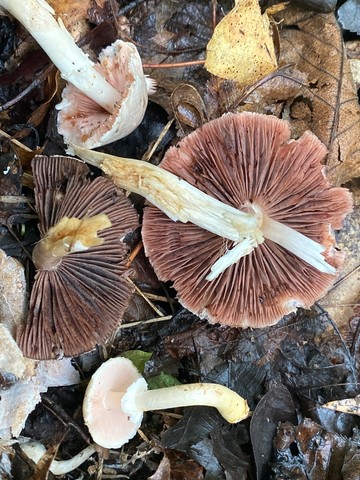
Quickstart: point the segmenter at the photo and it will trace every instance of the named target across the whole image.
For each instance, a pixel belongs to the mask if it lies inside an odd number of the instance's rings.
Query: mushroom
[[[96,451],[95,446],[93,445],[89,445],[80,452],[73,457],[67,460],[52,460],[49,469],[49,471],[55,475],[63,475],[72,471],[79,467],[83,463],[89,459]],[[36,464],[38,464],[46,453],[45,447],[39,441],[31,440],[26,442],[19,444],[20,448],[26,455],[29,458]]]
[[[215,235],[194,224],[174,223],[155,206],[147,206],[144,216],[142,232],[144,248],[159,278],[164,281],[172,281],[181,304],[201,317],[213,322],[242,327],[261,327],[275,323],[298,307],[308,308],[327,291],[334,281],[343,258],[336,248],[333,229],[341,229],[344,217],[352,210],[352,197],[345,188],[332,188],[324,174],[324,167],[321,163],[326,155],[326,148],[309,130],[296,140],[291,140],[288,123],[275,117],[251,113],[225,115],[206,124],[182,140],[178,145],[168,150],[161,164],[162,168],[180,177],[218,200],[248,213],[254,212],[259,219],[258,226],[265,240],[246,256],[238,257],[236,250],[238,246],[232,239]],[[327,270],[308,259],[320,256],[331,268]]]
[[[183,179],[167,170],[141,161],[126,158],[118,157],[72,145],[75,152],[80,158],[99,168],[112,179],[117,186],[141,195],[161,210],[173,221],[190,222],[225,239],[233,241],[235,246],[231,249],[222,249],[222,253],[213,266],[209,265],[209,271],[205,279],[212,280],[219,276],[221,272],[244,256],[250,253],[264,241],[265,235],[272,239],[322,272],[335,273],[335,268],[325,261],[323,254],[325,247],[295,230],[272,219],[264,217],[261,210],[255,205],[243,204],[240,209],[224,202],[205,193]]]
[[[220,414],[230,423],[236,423],[248,417],[249,409],[246,400],[225,386],[207,383],[180,385],[148,391],[146,382],[131,361],[123,357],[117,357],[104,362],[93,375],[88,385],[83,402],[83,415],[85,423],[88,427],[94,441],[104,448],[119,448],[134,437],[142,421],[143,413],[150,410],[159,410],[184,406],[201,405],[211,406],[217,408]]]
[[[130,133],[141,123],[147,106],[148,92],[153,91],[154,82],[143,74],[141,59],[136,48],[133,44],[119,40],[102,51],[99,58],[100,63],[95,65],[83,51],[78,47],[60,19],[56,20],[53,16],[55,12],[45,0],[0,0],[0,5],[15,17],[29,32],[36,40],[59,70],[63,78],[71,84],[64,89],[62,102],[57,106],[59,110],[58,121],[58,128],[66,143],[70,142],[93,148],[109,143],[124,137]]]
[[[92,181],[88,178],[89,170],[87,166],[75,159],[59,156],[36,156],[32,163],[35,186],[35,198],[39,221],[39,228],[42,239],[34,248],[33,257],[37,270],[30,298],[27,322],[18,328],[17,341],[25,356],[40,359],[49,359],[59,355],[74,356],[94,348],[96,343],[103,343],[119,325],[133,290],[125,279],[128,273],[125,265],[128,248],[123,241],[125,235],[138,226],[137,214],[128,200],[109,180],[99,176]]]

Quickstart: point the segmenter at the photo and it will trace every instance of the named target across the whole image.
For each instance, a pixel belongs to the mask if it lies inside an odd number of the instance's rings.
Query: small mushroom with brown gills
[[[35,186],[35,198],[41,239],[34,249],[34,260],[37,270],[31,293],[27,320],[17,331],[17,341],[25,356],[40,359],[49,359],[59,355],[74,356],[94,348],[97,343],[103,343],[119,325],[132,292],[126,278],[128,272],[125,266],[128,248],[123,241],[125,236],[138,226],[137,214],[127,198],[107,179],[100,177],[90,180],[88,166],[73,158],[58,156],[36,156],[32,163]]]
[[[275,323],[298,307],[308,308],[330,288],[342,263],[342,256],[336,248],[333,229],[341,229],[343,218],[352,210],[352,198],[347,189],[331,187],[324,173],[323,161],[327,153],[324,145],[309,131],[296,140],[290,140],[289,124],[275,117],[249,113],[226,115],[210,122],[183,139],[178,145],[168,150],[160,166],[185,180],[216,199],[248,213],[256,212],[259,219],[258,227],[265,240],[245,256],[237,255],[235,242],[209,232],[193,224],[174,223],[162,212],[153,206],[148,206],[145,211],[142,232],[145,250],[159,278],[164,281],[172,281],[181,304],[194,313],[213,322],[242,327],[261,327]],[[331,267],[323,270],[319,262],[310,263],[311,259],[320,257]]]
[[[105,448],[119,448],[134,437],[141,424],[144,412],[152,410],[159,410],[184,406],[203,405],[215,407],[228,423],[236,423],[248,417],[249,409],[247,402],[237,393],[222,385],[207,383],[185,384],[153,390],[147,390],[147,383],[130,360],[123,357],[117,357],[104,362],[94,374],[91,379],[87,388],[83,404],[83,414],[85,423],[88,427],[94,441]]]

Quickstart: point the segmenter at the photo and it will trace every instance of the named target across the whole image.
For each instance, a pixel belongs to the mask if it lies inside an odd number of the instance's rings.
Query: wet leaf
[[[293,431],[295,438],[276,452],[276,461],[273,465],[271,478],[288,478],[287,473],[296,472],[296,478],[312,480],[324,479],[328,478],[333,479],[343,478],[349,480],[354,480],[358,479],[360,463],[359,446],[359,441],[348,439],[336,433],[328,431],[309,419],[304,419],[299,426],[294,427]]]
[[[357,0],[348,0],[342,4],[338,10],[338,19],[341,26],[345,29],[355,33],[360,34],[360,2]]]
[[[266,13],[262,14],[257,0],[237,0],[233,9],[219,23],[216,27],[212,37],[207,46],[207,54],[205,66],[209,72],[222,78],[235,80],[241,84],[249,85],[270,73],[277,68],[277,63],[269,19]]]
[[[310,117],[305,119],[305,127],[312,130],[328,148],[329,152],[327,163],[328,173],[333,184],[340,185],[360,175],[360,150],[358,144],[358,139],[360,135],[360,112],[357,95],[354,86],[339,27],[333,14],[317,14],[288,26],[281,31],[281,57],[280,61],[282,65],[296,64],[296,68],[307,75],[307,97],[302,100],[303,108],[311,112]]]
[[[0,439],[8,439],[19,436],[29,415],[41,400],[40,393],[47,391],[48,387],[63,385],[72,385],[79,382],[79,374],[72,366],[69,359],[63,359],[59,361],[42,361],[38,362],[24,357],[21,351],[5,326],[0,324],[0,369],[13,374],[17,377],[17,381],[7,389],[1,391],[0,400]]]
[[[250,427],[250,432],[254,453],[257,470],[257,476],[258,480],[267,478],[269,474],[269,465],[273,451],[273,442],[279,422],[289,421],[295,423],[296,421],[296,411],[289,391],[283,384],[274,384],[262,398],[258,404],[252,416]]]
[[[194,460],[187,458],[187,456],[179,452],[171,451],[170,450],[165,452],[164,456],[157,470],[148,480],[202,480],[204,479],[203,468],[194,461]]]
[[[222,466],[226,480],[247,480],[250,469],[249,458],[244,453],[241,448],[241,443],[238,438],[229,431],[217,429],[211,433],[213,445],[213,451],[214,455]]]

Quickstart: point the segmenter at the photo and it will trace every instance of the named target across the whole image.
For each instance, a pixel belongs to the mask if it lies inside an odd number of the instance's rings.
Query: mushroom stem
[[[230,423],[236,423],[249,416],[249,408],[247,402],[237,393],[222,385],[207,383],[200,383],[180,385],[152,390],[143,390],[144,382],[142,378],[129,387],[125,395],[119,393],[119,400],[121,397],[121,403],[124,413],[136,417],[146,411],[191,406],[208,406],[216,408],[226,421]]]
[[[277,243],[321,272],[329,274],[333,274],[336,273],[336,269],[327,263],[322,253],[326,250],[324,246],[305,236],[299,232],[291,228],[264,215],[262,226],[262,230],[264,237]]]
[[[58,21],[53,17],[55,13],[51,6],[47,4],[45,0],[0,0],[0,5],[18,20],[29,32],[39,44],[60,71],[62,78],[69,82],[107,111],[113,114],[116,104],[122,101],[120,93],[106,81],[104,77],[94,68],[94,64],[84,52],[78,47],[60,19]]]
[[[161,210],[174,221],[191,222],[209,231],[227,239],[240,242],[246,237],[252,237],[256,245],[263,242],[263,238],[259,225],[261,218],[256,214],[245,213],[210,196],[173,174],[161,168],[142,161],[109,155],[104,153],[92,151],[75,145],[71,145],[77,155],[87,162],[101,169],[119,187],[141,195]]]
[[[336,270],[328,264],[322,254],[326,250],[323,246],[295,230],[266,216],[260,207],[254,204],[249,205],[253,213],[247,213],[219,201],[201,191],[182,179],[164,169],[142,161],[118,157],[72,145],[75,152],[81,159],[103,170],[117,186],[141,195],[175,221],[190,222],[224,238],[234,241],[237,245],[214,263],[206,280],[213,280],[230,265],[237,262],[240,258],[248,254],[267,238],[280,245],[320,271],[325,273],[334,274]]]
[[[55,475],[63,475],[76,469],[90,457],[96,450],[94,445],[90,445],[84,449],[76,455],[70,459],[61,461],[55,460],[52,461],[49,470]],[[25,443],[21,443],[20,447],[27,456],[36,464],[38,463],[46,452],[45,448],[40,442],[36,441],[30,441]]]

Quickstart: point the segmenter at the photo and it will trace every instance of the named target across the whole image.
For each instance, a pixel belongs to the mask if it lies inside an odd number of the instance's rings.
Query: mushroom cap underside
[[[94,348],[97,343],[103,343],[119,325],[133,290],[126,279],[129,273],[125,265],[128,249],[122,238],[138,226],[137,214],[127,198],[107,179],[99,177],[92,181],[88,176],[88,167],[77,160],[67,157],[56,156],[52,157],[37,156],[33,162],[36,207],[39,217],[39,228],[42,238],[46,235],[47,230],[66,216],[80,219],[106,213],[112,225],[99,232],[102,244],[64,256],[56,270],[40,270],[36,272],[30,298],[27,321],[17,331],[17,340],[25,355],[32,358],[45,359],[52,358],[62,354],[66,356],[74,356]]]
[[[175,147],[170,147],[160,166],[177,175],[206,193],[225,203],[241,209],[253,203],[269,217],[294,229],[324,246],[324,255],[328,263],[336,268],[341,267],[343,256],[336,250],[333,229],[340,229],[344,218],[352,209],[352,197],[347,189],[331,187],[325,176],[322,162],[326,156],[326,148],[312,133],[307,132],[297,140],[291,140],[287,123],[272,116],[248,113],[226,115],[210,122],[186,137]],[[282,247],[267,239],[250,253],[228,268],[213,281],[205,280],[211,267],[223,254],[233,247],[234,243],[191,224],[174,223],[153,205],[145,209],[142,232],[145,251],[159,278],[164,281],[172,281],[180,303],[194,313],[213,322],[243,327],[261,327],[275,323],[298,307],[309,307],[328,290],[336,275],[322,273]]]

